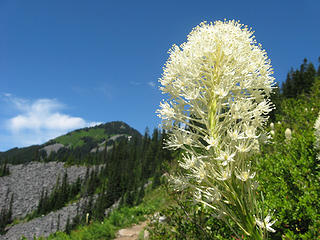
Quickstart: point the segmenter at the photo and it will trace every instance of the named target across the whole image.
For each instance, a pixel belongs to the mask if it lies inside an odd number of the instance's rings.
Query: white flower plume
[[[227,204],[235,200],[227,199],[229,195],[223,187],[235,182],[246,185],[249,198],[255,197],[251,193],[250,183],[256,174],[250,168],[251,164],[249,155],[259,150],[259,140],[263,135],[263,126],[268,119],[267,114],[272,110],[273,106],[269,99],[274,84],[273,71],[270,61],[265,51],[256,41],[251,30],[246,26],[232,20],[233,21],[218,21],[213,24],[204,22],[194,28],[187,38],[186,42],[179,46],[175,45],[168,51],[170,55],[163,69],[163,74],[160,80],[162,94],[169,95],[169,100],[160,102],[160,109],[156,111],[163,122],[162,127],[168,131],[169,135],[167,142],[168,147],[174,149],[181,148],[184,153],[183,160],[180,164],[188,173],[182,182],[189,181],[189,186],[207,196],[211,187],[221,196],[221,201],[209,202],[204,199],[198,200],[216,211],[218,215],[228,213]],[[241,204],[249,205],[247,214],[252,216],[255,210],[255,206],[250,206],[253,200],[243,198]],[[243,223],[237,222],[241,229],[251,229]],[[194,159],[201,159],[202,165],[194,164]],[[188,136],[188,141],[183,141],[182,136]]]
[[[261,136],[259,132],[267,119],[267,115],[272,109],[272,105],[268,98],[273,88],[274,78],[271,76],[273,72],[269,59],[266,53],[256,41],[251,31],[246,27],[235,21],[218,21],[213,24],[203,22],[190,33],[187,41],[180,46],[174,45],[169,52],[170,56],[165,66],[163,75],[160,80],[162,93],[170,95],[170,100],[161,102],[158,116],[163,119],[163,127],[172,132],[168,145],[184,148],[191,154],[200,154],[192,148],[203,146],[217,161],[221,160],[221,152],[229,152],[235,153],[232,157],[222,163],[230,165],[232,172],[237,165],[239,169],[243,165],[235,160],[243,153],[247,153],[258,148],[256,139]],[[188,136],[191,148],[186,148],[179,137],[189,129]]]

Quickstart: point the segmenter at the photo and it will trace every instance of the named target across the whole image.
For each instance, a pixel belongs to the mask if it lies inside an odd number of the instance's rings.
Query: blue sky
[[[155,112],[162,97],[158,87],[158,80],[161,76],[163,66],[168,57],[167,52],[172,45],[183,43],[191,29],[203,21],[213,21],[227,19],[235,19],[251,27],[255,32],[256,39],[266,50],[271,60],[275,72],[274,76],[278,82],[282,82],[291,67],[297,68],[305,57],[316,65],[320,54],[320,21],[319,17],[320,1],[271,0],[267,1],[211,1],[166,1],[129,1],[39,0],[0,0],[0,151],[41,143],[74,129],[109,121],[122,120],[143,133],[146,127],[152,128],[157,127],[160,122]]]

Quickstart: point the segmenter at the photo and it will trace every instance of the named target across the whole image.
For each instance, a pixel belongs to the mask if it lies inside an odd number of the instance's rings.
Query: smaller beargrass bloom
[[[286,141],[290,141],[292,138],[292,132],[290,128],[287,128],[285,131],[285,135]]]

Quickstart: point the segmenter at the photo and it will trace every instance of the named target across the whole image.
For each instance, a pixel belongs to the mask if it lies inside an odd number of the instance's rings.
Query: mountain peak
[[[63,135],[50,140],[43,144],[20,148],[14,148],[0,154],[0,160],[6,160],[11,163],[21,163],[33,161],[38,159],[40,154],[40,158],[48,157],[53,153],[57,153],[60,151],[77,151],[84,155],[96,152],[94,149],[99,151],[104,149],[105,145],[112,144],[112,142],[117,141],[123,138],[132,137],[137,137],[141,138],[142,136],[137,130],[131,127],[126,123],[122,121],[113,121],[90,127],[88,127],[75,130]]]

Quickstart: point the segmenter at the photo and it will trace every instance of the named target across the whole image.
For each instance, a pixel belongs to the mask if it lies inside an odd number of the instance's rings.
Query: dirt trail
[[[142,231],[147,224],[147,221],[141,223],[140,224],[134,225],[128,228],[119,230],[115,239],[116,240],[137,240],[140,232]],[[146,235],[146,233],[144,234]],[[144,237],[146,238],[146,236]]]

